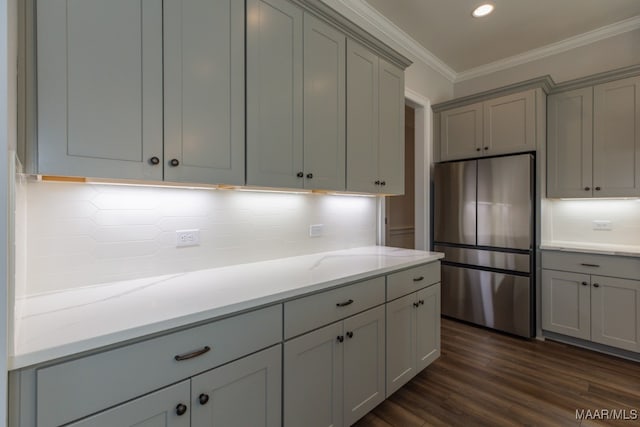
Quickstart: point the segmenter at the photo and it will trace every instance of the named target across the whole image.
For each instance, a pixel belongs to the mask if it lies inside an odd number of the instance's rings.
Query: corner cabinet
[[[635,280],[640,272],[640,259],[599,255],[548,251],[544,251],[542,258],[542,326],[543,330],[634,352],[640,352],[640,281]]]
[[[541,99],[537,101],[536,97],[541,97],[534,88],[526,91],[490,99],[485,101],[443,110],[440,114],[440,134],[439,143],[440,161],[452,160],[502,154],[531,151],[536,151],[537,121],[536,102],[545,102]]]
[[[38,174],[211,183],[242,184],[244,180],[244,8],[242,3],[229,0],[182,2],[176,0],[135,2],[99,0],[75,2],[37,0]]]
[[[629,197],[640,196],[640,77],[633,77],[559,93],[549,96],[548,111],[548,152],[547,197],[581,198],[596,197]]]
[[[348,40],[347,47],[347,191],[392,194],[404,194],[404,72],[355,41]]]

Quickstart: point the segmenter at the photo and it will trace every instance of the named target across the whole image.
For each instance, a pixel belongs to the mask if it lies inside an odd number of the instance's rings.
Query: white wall
[[[558,83],[573,79],[640,63],[640,29],[638,29],[557,54],[476,78],[456,82],[454,86],[455,97],[460,97],[549,74]]]
[[[24,280],[16,285],[16,296],[20,296],[114,281],[236,264],[360,246],[376,245],[376,197],[250,192],[226,190],[208,190],[46,182],[31,182],[19,187],[18,202],[23,199],[22,191],[26,191],[26,206],[20,202],[18,207],[27,210],[18,214],[26,219],[26,248],[17,249],[27,260],[17,262],[27,270],[18,274]],[[194,247],[176,248],[176,230],[200,229],[201,245]],[[324,236],[309,238],[310,224],[324,224]]]
[[[640,200],[612,200],[547,200],[546,208],[548,209],[543,226],[545,228],[543,240],[556,243],[582,243],[635,246],[640,248]],[[593,231],[592,220],[610,220],[612,224],[612,231]]]

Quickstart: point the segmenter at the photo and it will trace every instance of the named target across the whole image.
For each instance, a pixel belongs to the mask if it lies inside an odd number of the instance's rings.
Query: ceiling
[[[573,37],[629,18],[640,16],[640,0],[492,0],[496,7],[492,14],[484,18],[473,18],[470,13],[483,0],[365,0],[372,6],[457,73],[500,60]]]

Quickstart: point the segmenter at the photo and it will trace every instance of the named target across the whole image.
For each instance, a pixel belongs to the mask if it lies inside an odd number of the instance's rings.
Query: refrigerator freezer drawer
[[[526,277],[452,266],[442,264],[442,314],[455,318],[507,332],[526,337],[532,337],[532,329],[530,313],[530,278]]]
[[[454,263],[471,265],[481,267],[488,267],[497,269],[515,271],[525,273],[529,273],[531,269],[530,266],[530,254],[504,252],[476,249],[435,245],[434,251],[445,253],[444,261],[454,262]]]

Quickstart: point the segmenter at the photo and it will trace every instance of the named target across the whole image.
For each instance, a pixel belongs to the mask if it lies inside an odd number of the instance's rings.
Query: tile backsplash
[[[24,258],[17,263],[23,268],[16,285],[16,297],[108,282],[215,267],[360,246],[375,245],[377,202],[373,197],[151,187],[49,182],[29,182],[17,189],[25,201],[17,214],[17,221],[24,221],[24,237],[17,242],[17,253]],[[176,230],[200,229],[200,246],[176,248]],[[324,224],[322,237],[309,237],[310,224]]]
[[[640,246],[640,200],[610,199],[602,199],[598,200],[547,200],[543,230],[544,240],[583,243]],[[611,230],[593,230],[593,222],[599,220],[611,221]]]

